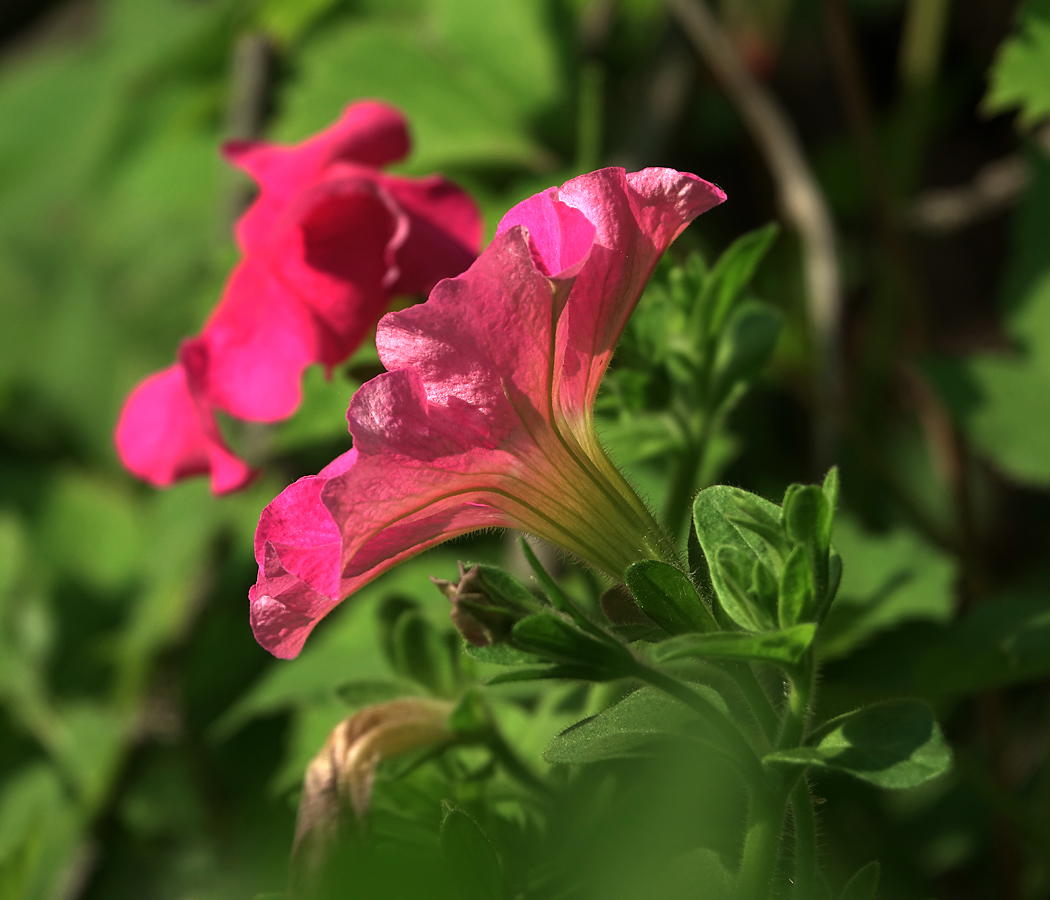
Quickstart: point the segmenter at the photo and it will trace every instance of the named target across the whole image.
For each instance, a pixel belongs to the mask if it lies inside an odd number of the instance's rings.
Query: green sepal
[[[781,627],[786,627],[813,620],[816,606],[814,580],[808,552],[805,546],[797,545],[788,557],[782,570],[779,587],[778,616]]]
[[[451,880],[462,900],[498,900],[502,895],[501,883],[502,877],[499,859],[491,843],[474,819],[446,798],[442,803],[443,816],[440,828],[440,845]]]
[[[814,765],[848,774],[859,779],[887,789],[903,789],[915,787],[947,772],[951,766],[952,756],[929,707],[920,700],[895,700],[872,705],[833,719],[820,728],[810,739],[811,746],[776,752],[764,758],[767,762],[795,766]]]
[[[503,569],[487,564],[477,564],[479,576],[486,593],[497,607],[508,609],[524,609],[535,612],[542,608],[541,602],[527,587]]]
[[[685,635],[670,639],[660,644],[654,652],[654,658],[661,662],[687,657],[734,659],[744,659],[774,664],[790,672],[796,672],[804,660],[816,634],[816,626],[812,623],[804,623],[781,631],[753,634],[720,632],[716,634],[696,635]]]
[[[880,877],[880,864],[876,861],[868,863],[856,872],[839,895],[838,900],[876,900],[878,893],[878,885]]]
[[[671,565],[653,560],[642,560],[626,569],[625,578],[627,585],[642,611],[651,619],[672,635],[697,632],[710,632],[719,630],[714,618],[695,590],[687,575]]]
[[[543,566],[526,540],[523,536],[519,541],[520,546],[528,564],[553,605],[558,610],[570,616],[577,626],[590,633],[600,638],[605,636],[601,631],[564,592]]]
[[[611,677],[624,677],[634,670],[634,658],[628,649],[614,638],[603,633],[601,639],[583,631],[554,613],[540,613],[519,621],[513,628],[512,637],[516,646],[539,655],[552,662],[578,666],[593,672],[593,680],[605,680]]]

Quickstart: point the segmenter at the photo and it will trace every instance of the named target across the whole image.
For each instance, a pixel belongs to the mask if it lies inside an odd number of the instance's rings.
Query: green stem
[[[780,734],[776,744],[777,750],[792,749],[801,745],[813,684],[813,668],[811,662],[808,660],[803,663],[803,670],[796,676],[792,676],[788,705],[781,727]]]
[[[743,733],[713,704],[686,684],[661,671],[639,663],[635,672],[636,677],[674,697],[695,711],[706,724],[714,730],[729,750],[728,758],[740,771],[754,792],[761,792],[766,782],[766,774],[760,759]]]
[[[602,154],[603,112],[605,73],[601,63],[594,61],[583,63],[580,74],[577,119],[576,169],[581,172],[591,171],[599,167]]]
[[[680,535],[689,512],[697,487],[699,475],[705,461],[711,433],[710,416],[705,414],[703,423],[695,439],[691,441],[682,454],[677,465],[668,496],[664,517],[664,524],[670,534],[676,537]]]
[[[795,835],[795,860],[793,896],[797,900],[810,900],[814,894],[817,870],[816,859],[816,825],[812,800],[809,788],[804,778],[800,778],[793,789],[790,798]]]
[[[772,705],[765,690],[759,682],[750,665],[746,663],[725,665],[725,669],[734,680],[749,706],[764,735],[771,745],[775,743],[778,735],[779,723],[776,711]]]
[[[786,791],[778,776],[770,772],[763,789],[756,791],[752,795],[742,859],[736,887],[735,900],[768,900],[776,872],[786,804]]]

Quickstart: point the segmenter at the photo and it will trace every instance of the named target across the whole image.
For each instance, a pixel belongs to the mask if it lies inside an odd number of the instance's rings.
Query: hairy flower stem
[[[679,535],[687,519],[697,488],[699,478],[706,460],[708,444],[711,435],[710,414],[705,412],[703,423],[695,439],[691,440],[678,461],[668,497],[664,518],[665,527],[673,535]]]
[[[816,825],[811,794],[807,783],[804,778],[800,778],[793,788],[790,799],[795,838],[795,863],[792,892],[795,900],[809,900],[813,895],[816,882]]]
[[[735,900],[768,900],[778,860],[789,786],[778,773],[767,770],[764,784],[752,793],[743,852],[736,889]]]
[[[659,670],[639,663],[634,673],[637,678],[663,691],[694,710],[706,724],[710,726],[723,741],[729,751],[728,757],[741,773],[753,791],[760,790],[766,779],[766,775],[760,759],[745,736],[734,723],[730,720],[709,701],[686,684]]]
[[[780,734],[776,745],[778,750],[793,749],[801,744],[812,693],[813,679],[813,668],[811,660],[807,659],[803,664],[802,670],[791,678],[791,685],[787,708],[781,726]]]

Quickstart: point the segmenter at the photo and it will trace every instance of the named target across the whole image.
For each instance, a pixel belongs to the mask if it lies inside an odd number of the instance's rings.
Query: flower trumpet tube
[[[300,378],[305,367],[319,362],[329,368],[349,357],[396,294],[427,293],[439,279],[461,273],[475,257],[481,240],[481,219],[475,204],[463,191],[440,177],[413,179],[384,174],[380,168],[405,156],[409,147],[407,124],[399,112],[375,101],[352,103],[335,125],[295,147],[258,142],[231,142],[223,150],[229,160],[250,174],[260,185],[259,195],[237,224],[236,233],[243,257],[230,278],[220,302],[199,335],[182,343],[177,364],[142,381],[127,399],[114,436],[118,452],[128,470],[158,487],[193,474],[209,474],[216,494],[236,490],[249,480],[252,470],[227,448],[215,420],[216,409],[248,421],[273,422],[290,416],[300,403]]]
[[[630,173],[612,168],[582,176],[523,201],[505,216],[493,241],[465,274],[438,283],[425,304],[385,316],[378,325],[377,348],[387,371],[359,388],[347,414],[354,447],[319,473],[292,484],[264,510],[255,537],[260,576],[250,593],[252,626],[259,642],[278,657],[295,657],[313,626],[340,601],[396,563],[442,541],[476,529],[510,526],[547,539],[618,579],[630,564],[646,557],[676,562],[675,547],[600,447],[593,420],[594,400],[619,336],[661,254],[694,217],[725,200],[720,189],[694,176],[662,168]]]

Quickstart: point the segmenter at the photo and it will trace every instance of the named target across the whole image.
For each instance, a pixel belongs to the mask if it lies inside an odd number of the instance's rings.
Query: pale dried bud
[[[348,808],[354,818],[361,819],[367,811],[376,770],[380,762],[413,750],[444,743],[455,736],[448,722],[453,706],[447,702],[418,698],[407,698],[366,707],[339,723],[331,732],[324,746],[308,766],[305,774],[292,851],[293,862],[308,881],[320,870],[329,847],[336,839]]]

